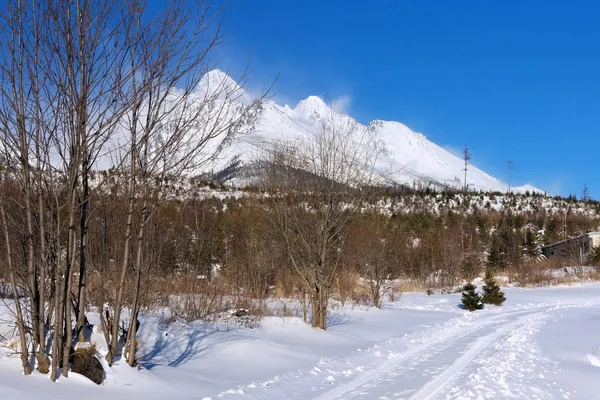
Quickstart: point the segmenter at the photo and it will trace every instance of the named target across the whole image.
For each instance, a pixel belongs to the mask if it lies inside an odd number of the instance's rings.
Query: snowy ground
[[[534,289],[506,289],[507,301],[503,307],[468,313],[458,308],[460,294],[428,296],[416,293],[405,294],[401,300],[381,310],[362,308],[334,310],[328,332],[312,330],[296,318],[266,318],[256,329],[240,328],[233,325],[166,325],[158,315],[147,316],[142,323],[143,369],[138,371],[123,365],[113,367],[104,384],[97,386],[76,374],[52,384],[46,376],[36,373],[29,377],[22,376],[17,359],[0,349],[0,398],[63,398],[67,395],[95,399],[145,398],[150,399],[312,399],[589,399],[600,398],[600,355],[595,356],[600,342],[600,284],[587,284],[583,286]]]

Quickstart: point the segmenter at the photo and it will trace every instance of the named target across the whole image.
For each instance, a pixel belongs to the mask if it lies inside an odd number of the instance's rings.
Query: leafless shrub
[[[174,294],[170,296],[168,307],[174,317],[182,319],[188,322],[197,321],[207,321],[215,318],[231,309],[233,305],[231,300],[222,294],[215,291],[209,291],[211,292],[186,294]]]

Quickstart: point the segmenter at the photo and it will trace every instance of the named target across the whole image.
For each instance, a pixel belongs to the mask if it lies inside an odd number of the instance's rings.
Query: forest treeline
[[[401,188],[371,192],[354,214],[347,235],[338,250],[339,260],[326,295],[343,303],[349,299],[379,307],[385,296],[404,290],[453,291],[465,281],[483,275],[486,269],[508,276],[512,282],[524,284],[547,284],[546,269],[580,264],[579,254],[575,252],[566,258],[546,262],[541,253],[540,246],[594,230],[598,224],[595,202],[582,203],[573,198],[553,198],[558,206],[554,212],[543,209],[518,213],[519,205],[530,199],[550,199],[538,196],[423,191]],[[192,183],[180,188],[174,183],[182,179],[165,178],[170,194],[145,227],[140,270],[129,264],[125,272],[125,288],[136,287],[140,271],[138,308],[147,309],[169,306],[174,294],[202,294],[211,297],[202,300],[202,304],[189,304],[195,311],[176,304],[181,313],[191,312],[188,319],[203,318],[229,307],[255,307],[251,301],[275,297],[307,299],[309,292],[292,265],[287,253],[285,239],[276,223],[274,194],[264,187],[248,187],[234,192],[217,184],[208,185],[204,178],[191,179]],[[122,190],[124,177],[101,172],[107,179],[101,190],[90,190],[86,253],[88,282],[86,306],[102,309],[115,303],[124,260],[121,245],[128,228],[121,222],[128,216],[128,199]],[[27,230],[20,204],[7,207],[10,242],[18,244],[13,251],[13,264],[23,267],[17,270],[19,285],[27,288]],[[386,207],[381,208],[382,198],[388,203],[407,202],[417,205],[439,203],[442,209],[390,213]],[[474,212],[470,203],[485,197],[503,196],[510,207],[500,211],[484,207]],[[133,307],[136,300],[135,291],[126,289],[122,307]],[[18,196],[18,185],[4,181],[4,191]],[[462,199],[459,208],[442,206],[457,197]],[[138,215],[133,219],[132,232],[139,232],[141,222]],[[295,201],[299,203],[312,200],[309,194],[299,194]],[[2,260],[1,277],[8,278],[6,263]],[[56,289],[49,286],[49,298],[53,296]],[[231,300],[223,303],[223,296]]]

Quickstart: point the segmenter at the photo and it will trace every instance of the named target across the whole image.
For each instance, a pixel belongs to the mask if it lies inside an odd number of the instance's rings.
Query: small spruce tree
[[[496,282],[490,270],[488,269],[485,276],[484,285],[482,288],[483,292],[482,301],[485,304],[491,304],[499,306],[506,300],[504,293],[501,291],[499,286]]]
[[[481,297],[476,291],[476,286],[471,283],[467,283],[463,288],[462,295],[462,303],[467,310],[472,311],[483,309],[484,305]]]
[[[540,239],[536,233],[529,228],[526,232],[523,247],[523,257],[525,261],[541,261],[544,257],[539,243]]]

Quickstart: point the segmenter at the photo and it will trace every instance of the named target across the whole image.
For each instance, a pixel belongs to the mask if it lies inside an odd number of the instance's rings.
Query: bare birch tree
[[[122,261],[113,316],[110,353],[113,358],[118,350],[118,333],[127,268],[133,264],[135,274],[134,299],[127,336],[128,364],[135,365],[137,318],[142,275],[144,268],[144,238],[147,222],[168,194],[162,189],[166,178],[200,172],[230,141],[244,123],[256,116],[256,109],[262,98],[246,99],[245,94],[246,71],[237,83],[215,69],[211,56],[215,49],[222,44],[223,34],[221,27],[223,7],[213,7],[208,2],[182,1],[171,2],[152,22],[144,22],[144,9],[135,1],[130,4],[130,15],[135,23],[128,32],[129,56],[133,73],[129,84],[132,94],[130,108],[124,120],[125,144],[119,148],[126,162],[122,164],[128,180],[129,209],[127,219]],[[134,260],[131,255],[134,215],[138,215]]]
[[[20,190],[1,202],[8,270],[14,291],[19,285],[28,289],[28,300],[16,303],[17,324],[21,340],[24,373],[30,373],[29,354],[35,354],[39,371],[48,372],[47,340],[51,341],[51,379],[56,380],[60,367],[67,377],[72,349],[76,342],[86,340],[87,282],[89,268],[99,264],[108,271],[109,254],[115,254],[107,239],[107,214],[104,208],[104,251],[99,260],[90,260],[88,245],[94,195],[102,192],[103,180],[91,183],[90,178],[95,169],[107,168],[107,159],[127,181],[128,212],[122,223],[125,234],[110,324],[101,312],[101,321],[110,350],[109,361],[117,355],[122,308],[131,305],[128,349],[130,365],[135,363],[137,318],[143,271],[148,271],[145,234],[149,220],[169,194],[164,188],[168,177],[199,173],[230,141],[233,136],[256,117],[262,96],[252,99],[245,94],[247,70],[236,83],[223,73],[214,70],[213,52],[223,41],[222,19],[224,7],[200,0],[176,0],[164,5],[164,10],[148,9],[145,1],[79,0],[10,0],[1,15],[0,48],[0,143],[6,166],[2,171],[2,182],[16,183]],[[13,219],[23,221],[24,256],[16,260],[10,250],[14,240],[8,227]],[[123,304],[127,272],[134,267],[133,304]],[[14,217],[7,213],[9,201],[20,206]]]
[[[43,78],[40,64],[36,64],[42,51],[39,41],[40,29],[44,19],[34,3],[18,0],[8,2],[7,7],[2,17],[2,28],[0,40],[2,51],[0,62],[1,79],[0,84],[0,126],[5,159],[8,165],[13,165],[11,177],[17,178],[22,195],[20,199],[13,199],[22,204],[26,230],[26,254],[24,261],[27,273],[28,305],[27,313],[31,325],[25,328],[31,333],[32,351],[36,355],[38,366],[47,365],[47,358],[44,350],[46,334],[45,325],[45,266],[41,265],[40,251],[36,247],[36,236],[34,194],[42,189],[34,171],[41,169],[40,121],[37,117],[42,107],[39,94]],[[34,167],[32,163],[36,156],[40,156]],[[10,246],[8,235],[6,246]],[[47,372],[43,366],[39,371]]]
[[[127,47],[122,32],[128,27],[127,9],[119,3],[107,0],[96,2],[80,0],[71,2],[55,1],[48,4],[49,21],[45,39],[51,53],[60,55],[52,58],[47,68],[49,85],[55,90],[56,98],[52,103],[58,123],[57,129],[52,138],[52,149],[60,159],[56,168],[64,175],[62,180],[67,192],[58,208],[67,210],[65,223],[67,231],[62,272],[56,276],[60,294],[55,322],[55,335],[64,327],[62,366],[68,365],[73,338],[73,312],[75,316],[75,332],[81,342],[87,340],[84,328],[86,304],[87,259],[86,255],[88,212],[90,196],[89,173],[97,158],[103,151],[105,145],[111,138],[128,104],[127,95],[123,88],[131,72],[126,68],[125,59]],[[77,283],[73,282],[77,262],[79,275]],[[58,366],[58,357],[53,357],[53,373]],[[68,368],[62,368],[63,375],[68,375]],[[62,341],[56,340],[58,346]]]

